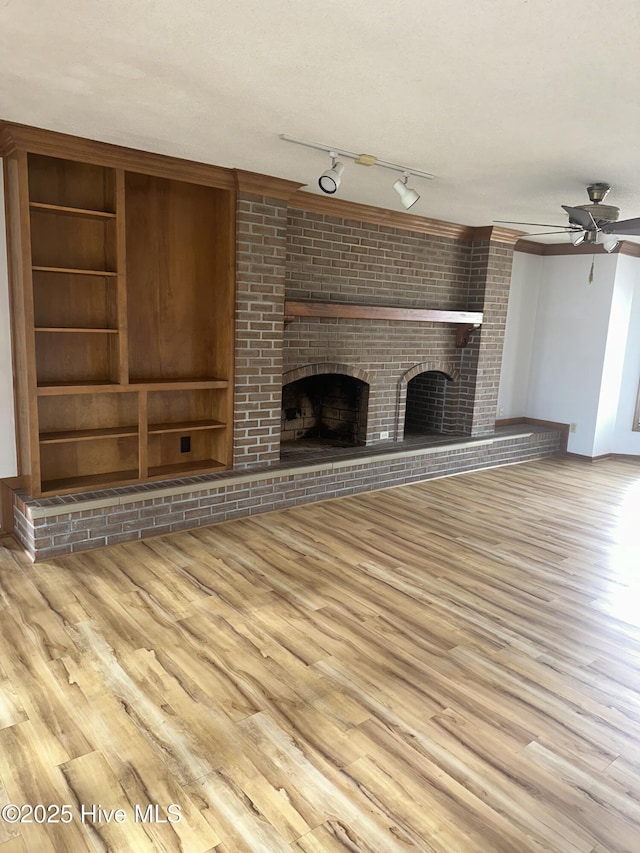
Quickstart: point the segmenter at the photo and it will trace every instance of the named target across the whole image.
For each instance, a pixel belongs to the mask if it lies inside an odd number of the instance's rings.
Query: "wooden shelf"
[[[89,381],[81,383],[75,381],[66,383],[62,382],[48,383],[42,383],[37,388],[37,392],[38,396],[52,396],[72,394],[112,393],[130,390],[135,390],[119,384],[106,381],[104,382]]]
[[[43,272],[57,274],[63,274],[82,275],[100,277],[117,277],[118,273],[114,271],[100,270],[93,270],[77,268],[69,268],[50,266],[41,266],[37,265],[32,267],[33,271],[38,272]]]
[[[188,380],[133,382],[129,384],[120,384],[107,381],[103,382],[90,381],[84,382],[44,382],[38,385],[37,390],[38,396],[52,396],[68,394],[113,393],[125,392],[150,391],[208,390],[223,390],[229,388],[228,380],[211,379],[209,380]]]
[[[224,379],[206,378],[182,379],[136,379],[131,380],[130,385],[132,390],[141,389],[146,389],[155,391],[160,390],[182,390],[215,389],[227,389],[229,386],[229,381]]]
[[[212,459],[206,459],[204,460],[158,466],[149,468],[148,474],[150,478],[181,476],[188,476],[197,473],[203,473],[226,468],[222,462]]]
[[[116,214],[112,212],[65,206],[66,205],[51,204],[31,201],[29,205],[31,209],[55,214],[100,219],[116,219]]]
[[[294,301],[286,301],[284,311],[286,318],[314,317],[320,318],[357,319],[370,319],[421,322],[453,323],[468,324],[481,324],[484,318],[481,312],[409,308],[389,306],[377,306],[361,304],[331,303]]]
[[[42,494],[61,494],[90,489],[92,487],[99,489],[106,486],[124,485],[133,484],[139,482],[139,473],[137,469],[129,469],[127,470],[51,480],[42,482]]]
[[[94,334],[107,334],[118,335],[118,329],[109,328],[79,327],[35,327],[35,332],[52,333],[71,333]]]
[[[199,431],[223,428],[227,425],[222,422],[214,420],[195,420],[193,421],[188,421],[172,423],[149,424],[148,428],[148,432],[154,434],[173,433]]]
[[[130,426],[128,427],[114,427],[98,429],[66,431],[41,433],[39,438],[40,444],[72,443],[72,442],[110,438],[111,439],[129,437],[138,435],[138,430],[137,426]]]

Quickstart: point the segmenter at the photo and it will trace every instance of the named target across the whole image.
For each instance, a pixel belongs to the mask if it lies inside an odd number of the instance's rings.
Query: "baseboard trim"
[[[640,454],[637,455],[632,453],[603,453],[599,456],[587,456],[583,453],[570,453],[567,451],[564,455],[579,462],[605,462],[609,459],[626,459],[629,461],[640,462]]]
[[[569,452],[565,454],[569,457],[592,463],[615,459],[620,460],[626,460],[640,462],[640,455],[616,453],[610,453],[592,457],[586,455]]]
[[[4,480],[0,480],[0,536],[4,536],[13,533],[14,525],[13,502],[13,491],[9,483],[12,481]]]
[[[581,454],[573,452],[566,452],[566,456],[573,459],[590,463],[594,463],[607,460],[612,458],[612,454],[604,454],[599,456],[593,457],[589,456],[585,454]]]

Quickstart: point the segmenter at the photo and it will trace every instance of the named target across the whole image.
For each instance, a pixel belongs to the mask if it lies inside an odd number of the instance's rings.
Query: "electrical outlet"
[[[505,411],[504,407],[500,407],[499,410],[499,415],[500,417],[504,416]]]
[[[180,439],[180,453],[189,453],[191,450],[191,440],[190,436],[181,436]]]
[[[570,433],[576,433],[577,428],[577,424],[572,422],[570,425]]]
[[[389,432],[387,431],[381,431],[380,434],[380,439],[382,440],[389,439]]]

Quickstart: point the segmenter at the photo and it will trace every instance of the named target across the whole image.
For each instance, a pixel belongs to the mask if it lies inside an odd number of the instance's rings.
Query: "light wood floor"
[[[640,463],[620,460],[591,464],[554,458],[318,504],[35,565],[29,564],[14,544],[0,550],[0,804],[68,804],[70,823],[0,824],[0,853],[60,851],[215,851],[219,853],[332,853],[336,851],[447,853],[640,851]],[[166,819],[169,804],[180,806],[181,822],[135,822],[149,803]],[[81,805],[102,807],[102,821],[82,820]]]

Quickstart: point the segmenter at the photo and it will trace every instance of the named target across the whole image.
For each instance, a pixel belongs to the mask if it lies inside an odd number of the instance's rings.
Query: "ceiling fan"
[[[618,221],[619,208],[603,203],[610,190],[610,184],[599,182],[586,187],[591,204],[575,206],[561,205],[569,217],[569,224],[565,226],[495,220],[503,224],[512,224],[561,229],[549,232],[538,232],[526,236],[540,236],[544,234],[568,233],[573,246],[577,246],[583,243],[592,244],[600,244],[607,252],[611,252],[618,246],[619,236],[640,236],[640,217],[626,220]]]

